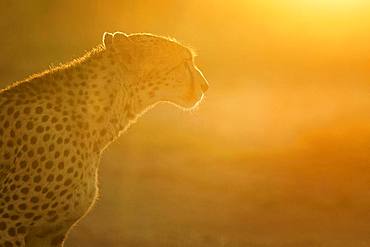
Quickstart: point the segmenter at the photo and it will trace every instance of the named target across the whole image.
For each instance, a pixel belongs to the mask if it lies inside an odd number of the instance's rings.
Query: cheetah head
[[[173,40],[162,37],[149,34],[135,34],[127,35],[120,32],[113,33],[105,33],[103,39],[105,48],[113,50],[118,58],[120,66],[127,73],[132,76],[133,85],[130,85],[134,90],[140,101],[150,104],[154,104],[160,102],[170,102],[186,109],[191,109],[201,101],[208,88],[208,83],[204,76],[194,63],[194,56],[190,49]]]

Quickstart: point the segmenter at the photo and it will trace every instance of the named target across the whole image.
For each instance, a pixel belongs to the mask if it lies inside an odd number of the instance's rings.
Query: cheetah
[[[190,109],[199,104],[208,88],[208,82],[194,63],[194,52],[173,39],[145,33],[126,34],[121,32],[104,33],[102,43],[79,58],[13,84],[0,91],[0,247],[27,246],[31,247],[62,246],[69,231],[91,208],[97,196],[97,173],[99,161],[103,151],[146,111],[160,102],[168,102],[185,109]]]

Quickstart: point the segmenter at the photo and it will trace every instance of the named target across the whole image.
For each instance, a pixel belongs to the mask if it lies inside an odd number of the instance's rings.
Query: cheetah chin
[[[188,111],[198,107],[208,88],[208,83],[200,70],[196,67],[192,50],[172,39],[145,33],[127,34],[118,32],[104,34],[103,43],[83,56],[71,62],[35,75],[0,90],[0,247],[61,247],[69,231],[91,208],[96,200],[97,192],[97,172],[101,154],[110,144],[145,112],[160,102],[168,102]]]

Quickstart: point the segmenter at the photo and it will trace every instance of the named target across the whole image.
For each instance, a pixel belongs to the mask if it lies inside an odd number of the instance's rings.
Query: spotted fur
[[[159,102],[168,101],[185,108],[192,107],[200,101],[208,87],[207,82],[193,63],[194,57],[191,50],[173,40],[148,34],[141,34],[105,33],[103,44],[89,52],[82,57],[67,64],[33,76],[0,91],[0,247],[30,246],[34,247],[51,246],[62,246],[69,229],[88,212],[95,200],[97,192],[97,169],[102,151],[147,109]]]

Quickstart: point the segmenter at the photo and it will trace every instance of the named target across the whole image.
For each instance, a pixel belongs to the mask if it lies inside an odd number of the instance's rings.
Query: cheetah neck
[[[95,150],[100,153],[104,151],[107,146],[115,140],[133,123],[134,123],[145,109],[141,104],[132,86],[135,82],[136,77],[128,72],[123,70],[116,60],[114,52],[103,49],[92,56],[81,64],[81,70],[88,74],[87,85],[87,91],[88,109],[85,117],[89,119],[91,135]]]
[[[49,100],[53,101],[54,109],[59,114],[66,115],[62,118],[67,121],[71,121],[71,131],[74,131],[73,135],[85,141],[88,146],[95,152],[100,153],[133,123],[138,118],[145,108],[141,104],[131,86],[135,81],[135,77],[123,71],[115,60],[114,54],[101,47],[94,50],[83,57],[75,61],[60,68],[54,69],[33,79],[27,86],[41,87],[41,93],[51,93],[52,97],[46,96]]]

